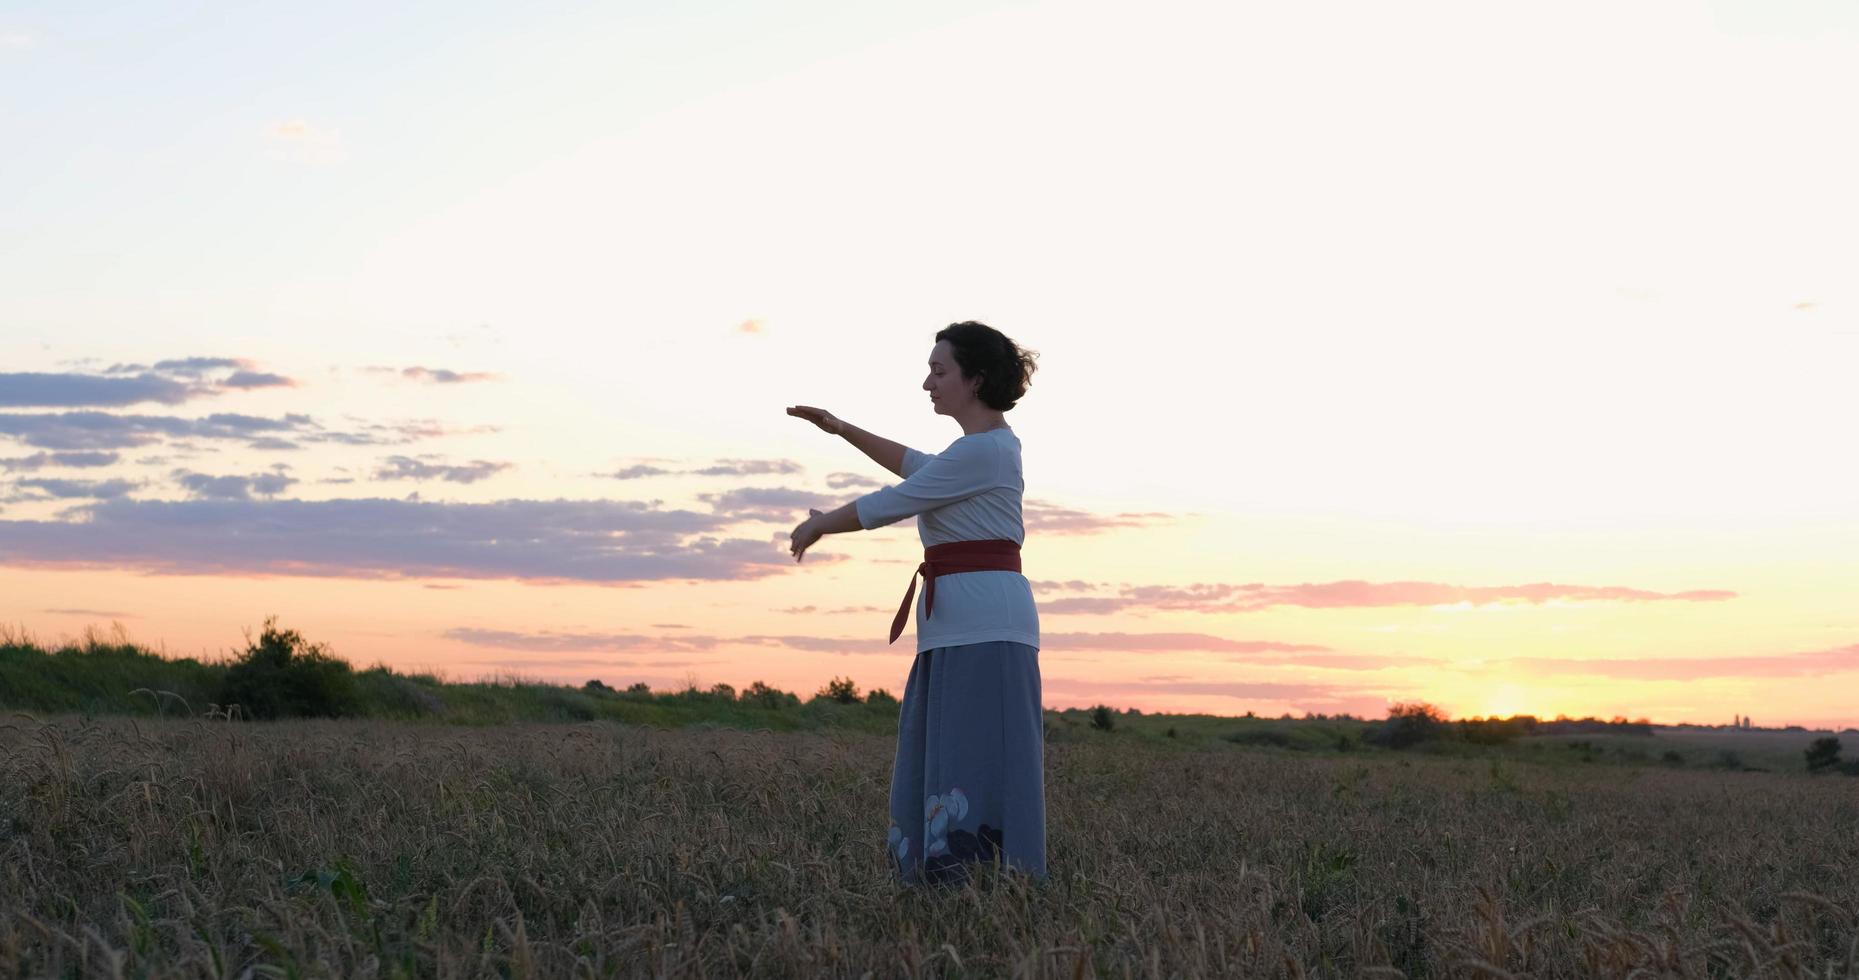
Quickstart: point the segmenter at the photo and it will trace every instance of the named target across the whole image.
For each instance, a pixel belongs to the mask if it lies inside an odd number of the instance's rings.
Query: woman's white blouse
[[[915,515],[923,547],[957,541],[1007,539],[1025,545],[1022,512],[1023,484],[1020,441],[1011,429],[1001,428],[961,436],[937,456],[906,448],[901,468],[905,479],[859,498],[854,502],[862,528],[871,530]],[[917,651],[1004,639],[1039,648],[1039,622],[1029,580],[1020,572],[990,570],[937,577],[934,616],[924,615],[925,594],[919,583],[912,621],[917,633]],[[895,587],[900,590],[909,584],[900,573]]]

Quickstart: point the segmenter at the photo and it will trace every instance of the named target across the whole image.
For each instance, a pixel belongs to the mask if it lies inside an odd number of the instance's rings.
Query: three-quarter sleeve
[[[962,438],[955,441],[942,453],[934,456],[907,449],[903,469],[908,475],[904,481],[857,498],[855,506],[862,529],[881,527],[914,515],[965,499],[1002,485],[1004,467],[1000,448],[994,440]]]
[[[910,477],[926,462],[935,457],[930,454],[919,451],[909,447],[905,447],[900,467],[902,476],[906,478]]]

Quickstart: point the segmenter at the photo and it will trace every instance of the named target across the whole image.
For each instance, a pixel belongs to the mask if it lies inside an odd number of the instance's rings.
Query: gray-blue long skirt
[[[931,649],[917,653],[905,686],[891,787],[887,850],[897,879],[907,884],[967,881],[975,862],[995,863],[1046,880],[1046,839],[1044,789],[1044,729],[1037,647],[1010,641],[992,641]]]

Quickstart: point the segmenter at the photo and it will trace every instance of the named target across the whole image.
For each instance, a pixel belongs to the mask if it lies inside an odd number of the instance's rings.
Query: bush
[[[838,703],[858,703],[861,699],[856,684],[852,679],[835,677],[824,686],[816,693],[816,697],[831,700]]]
[[[649,685],[644,682],[636,682],[627,688],[625,693],[632,696],[650,698],[653,693]]]
[[[1447,731],[1445,715],[1438,708],[1424,702],[1396,703],[1390,707],[1387,720],[1369,734],[1366,741],[1397,750],[1441,737]]]
[[[884,688],[870,690],[865,699],[867,704],[888,705],[895,705],[899,703],[898,699]]]
[[[354,673],[358,710],[354,713],[374,717],[414,718],[443,713],[446,705],[437,693],[411,677],[397,674],[384,665],[378,664],[372,668]]]
[[[1106,731],[1114,730],[1115,725],[1114,711],[1107,706],[1100,704],[1092,708],[1092,727]]]
[[[275,616],[267,617],[257,643],[250,641],[238,660],[227,670],[219,696],[220,705],[238,704],[245,716],[264,719],[305,716],[336,717],[361,714],[355,677],[348,663],[330,654],[325,645],[308,643],[296,630],[278,630]]]
[[[1839,771],[1841,744],[1837,737],[1829,736],[1816,739],[1804,752],[1807,768],[1810,774],[1828,770]]]
[[[799,705],[799,698],[794,694],[769,687],[758,679],[740,693],[739,702],[771,709],[776,709]]]

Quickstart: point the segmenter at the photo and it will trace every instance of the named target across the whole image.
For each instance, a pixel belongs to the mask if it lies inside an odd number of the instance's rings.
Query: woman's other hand
[[[822,515],[818,509],[810,509],[810,517],[797,526],[791,534],[791,552],[798,563],[805,550],[818,540],[822,536],[814,524],[814,519]]]
[[[830,434],[839,435],[843,433],[844,423],[829,411],[813,406],[788,406],[787,414],[812,422],[822,430]]]

